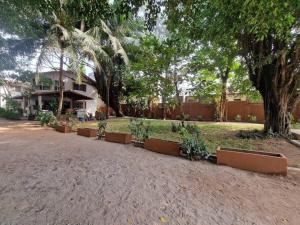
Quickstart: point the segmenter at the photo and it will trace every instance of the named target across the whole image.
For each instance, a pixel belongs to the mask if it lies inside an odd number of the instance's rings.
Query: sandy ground
[[[203,162],[192,162],[180,158],[165,156],[128,145],[122,145],[81,137],[74,134],[63,134],[47,129],[42,129],[33,125],[29,124],[0,121],[0,225],[115,225],[138,224],[147,225],[164,224],[193,225],[220,224],[224,225],[229,224],[293,224],[298,225],[300,220],[300,171],[290,171],[287,177],[265,175],[243,171],[223,166],[218,166]]]

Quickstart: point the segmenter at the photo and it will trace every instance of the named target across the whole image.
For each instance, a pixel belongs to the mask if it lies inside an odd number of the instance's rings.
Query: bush
[[[76,124],[76,119],[72,112],[68,112],[67,114],[66,112],[66,125],[71,128],[73,128]]]
[[[187,158],[191,160],[197,158],[197,157],[201,159],[206,159],[209,157],[209,153],[207,149],[207,145],[205,143],[203,139],[200,135],[200,131],[199,128],[194,130],[191,134],[186,128],[182,128],[180,132],[181,138],[182,139],[181,148],[182,152],[186,155]]]
[[[149,138],[150,134],[150,123],[148,122],[144,119],[131,119],[130,122],[129,128],[131,132],[131,136],[132,134],[136,139],[138,141],[142,142]]]
[[[190,120],[190,116],[191,115],[187,114],[181,113],[183,114],[178,115],[174,118],[176,118],[176,120],[186,121]]]
[[[173,121],[171,124],[171,131],[175,133],[178,132],[178,127],[180,126],[175,123]]]
[[[240,122],[241,120],[241,115],[237,114],[234,119],[235,121]]]
[[[100,120],[98,123],[98,139],[100,139],[104,136],[106,129],[107,125],[107,121],[106,119],[104,120]]]
[[[21,113],[19,111],[15,112],[16,111],[7,110],[3,108],[0,108],[0,117],[1,117],[11,120],[20,120],[21,117]]]
[[[41,126],[49,125],[52,126],[57,126],[57,120],[55,116],[54,117],[53,112],[49,111],[51,112],[44,112],[40,111],[37,113],[37,117],[36,117],[38,121],[40,121]]]
[[[203,121],[203,119],[202,115],[198,115],[197,118],[198,121]]]
[[[96,111],[95,114],[95,119],[98,120],[106,120],[107,118],[106,119],[106,114],[105,113],[100,111]]]
[[[248,118],[250,122],[257,122],[257,117],[254,115],[248,115]]]

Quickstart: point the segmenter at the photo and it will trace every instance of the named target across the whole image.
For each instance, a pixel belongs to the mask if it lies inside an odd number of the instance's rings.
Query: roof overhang
[[[83,93],[78,92],[73,90],[65,90],[64,93],[64,97],[71,98],[71,99],[76,101],[81,100],[93,100],[93,98],[83,94]],[[59,91],[37,91],[30,94],[33,96],[46,96],[55,97],[59,97]],[[17,96],[13,98],[16,99],[21,99],[24,97],[22,96]]]

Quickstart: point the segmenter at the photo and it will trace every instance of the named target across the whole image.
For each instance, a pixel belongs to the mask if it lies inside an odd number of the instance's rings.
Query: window
[[[76,84],[74,81],[73,83],[73,90],[83,91],[86,92],[86,85],[84,84]]]
[[[50,90],[50,85],[46,84],[41,84],[40,86],[39,84],[39,89],[42,90]]]
[[[59,90],[60,88],[59,82],[60,81],[56,80],[54,82],[54,90]]]

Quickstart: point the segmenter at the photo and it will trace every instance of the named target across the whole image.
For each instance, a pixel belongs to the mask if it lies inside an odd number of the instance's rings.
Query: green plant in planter
[[[55,116],[54,116],[52,112],[45,112],[39,111],[37,114],[36,118],[39,122],[40,121],[41,126],[49,125],[50,126],[57,126],[57,120]]]
[[[131,119],[130,122],[129,128],[131,132],[131,135],[135,137],[136,140],[140,142],[144,142],[145,140],[149,138],[151,130],[150,127],[150,122],[140,118],[134,118],[136,119]]]
[[[241,120],[241,115],[237,114],[234,118],[235,121],[240,122]]]
[[[99,140],[102,139],[103,135],[104,136],[107,125],[107,120],[105,119],[103,119],[99,121],[98,124],[98,138]]]
[[[208,151],[207,146],[204,141],[200,134],[201,133],[199,128],[194,129],[192,133],[185,128],[180,129],[181,140],[182,138],[181,148],[182,152],[187,158],[191,160],[197,158],[204,159],[208,159],[209,155],[210,155]]]
[[[70,127],[71,129],[75,126],[77,121],[74,115],[72,114],[74,113],[69,112],[67,113],[66,114],[66,126]]]

